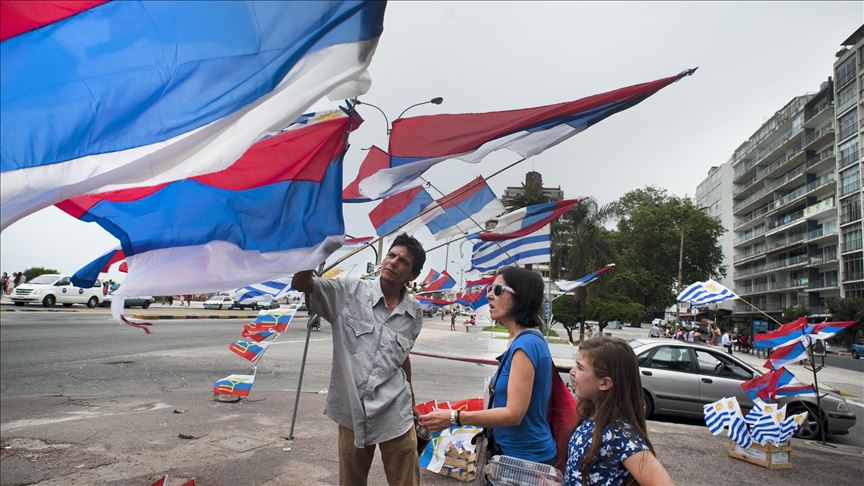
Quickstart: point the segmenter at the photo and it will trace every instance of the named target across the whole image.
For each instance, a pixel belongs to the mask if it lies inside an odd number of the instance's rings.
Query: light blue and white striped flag
[[[485,241],[468,237],[474,242],[471,259],[472,267],[471,271],[478,271],[483,273],[492,271],[500,267],[517,264],[544,263],[551,261],[551,241],[550,226],[546,225],[537,231],[522,237],[500,241]]]
[[[680,302],[688,302],[695,305],[699,305],[719,302],[739,297],[729,289],[712,279],[708,279],[707,281],[694,283],[689,286],[680,293],[676,299]]]
[[[748,425],[752,426],[757,421],[759,417],[765,413],[772,414],[777,411],[777,404],[766,403],[757,397],[754,401],[754,407],[746,414],[744,418]]]
[[[731,416],[726,404],[729,399],[723,398],[715,402],[704,405],[703,407],[705,422],[711,434],[716,436],[721,434],[726,426],[729,424]]]
[[[779,442],[784,442],[790,439],[802,424],[806,418],[808,412],[804,412],[785,418],[781,425],[781,431],[779,435]]]
[[[290,290],[290,280],[275,280],[267,281],[256,284],[249,285],[235,289],[230,293],[233,299],[239,303],[246,305],[254,303],[260,300],[275,299]]]
[[[753,444],[753,439],[748,431],[747,425],[741,413],[731,416],[729,427],[729,438],[744,449],[748,448]]]
[[[763,412],[757,419],[755,423],[751,425],[750,430],[753,440],[762,445],[764,445],[769,442],[777,443],[781,442],[782,433],[781,428],[781,424],[785,416],[785,406],[772,413],[767,413]]]

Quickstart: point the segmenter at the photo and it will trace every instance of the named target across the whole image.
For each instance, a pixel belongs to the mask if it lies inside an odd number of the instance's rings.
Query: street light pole
[[[385,112],[378,106],[355,98],[353,101],[354,106],[363,105],[369,106],[376,109],[384,116],[386,125],[386,133],[389,135],[392,131],[392,126]],[[427,104],[432,104],[439,105],[443,103],[443,97],[435,97],[429,100],[413,104],[404,109],[394,121],[399,120],[406,112],[415,107]]]

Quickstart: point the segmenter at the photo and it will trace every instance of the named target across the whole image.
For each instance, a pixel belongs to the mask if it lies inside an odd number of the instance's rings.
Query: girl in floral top
[[[575,366],[570,373],[572,383],[579,402],[581,416],[586,417],[576,429],[569,443],[568,456],[565,473],[565,486],[615,486],[637,483],[642,486],[665,486],[675,484],[656,457],[646,431],[643,397],[636,358],[630,346],[623,340],[602,336],[581,343]]]

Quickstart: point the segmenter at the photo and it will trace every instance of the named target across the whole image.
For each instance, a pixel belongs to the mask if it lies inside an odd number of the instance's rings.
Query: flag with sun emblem
[[[694,305],[700,305],[721,302],[726,300],[739,298],[736,294],[729,289],[712,279],[702,282],[695,282],[682,291],[676,299],[680,302],[688,302]]]

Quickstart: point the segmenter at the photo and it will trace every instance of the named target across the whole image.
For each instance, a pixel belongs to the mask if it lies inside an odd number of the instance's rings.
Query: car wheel
[[[853,349],[852,355],[853,359],[860,359],[860,355],[855,351]]]
[[[222,304],[219,304],[217,308],[219,309],[217,310],[222,310],[223,308]]]
[[[149,308],[149,307],[151,303],[149,300],[145,300],[142,305],[142,308],[145,309]]]
[[[25,304],[25,302],[14,302],[14,305],[17,306],[24,306]]]
[[[94,296],[87,301],[87,307],[90,308],[95,308],[98,304],[98,298]]]
[[[654,405],[651,397],[649,393],[645,390],[643,390],[643,395],[644,407],[645,417],[646,419],[652,416],[654,411]]]
[[[49,308],[54,306],[56,302],[56,298],[52,295],[49,294],[43,299],[42,304],[44,307],[48,307]]]
[[[804,412],[808,412],[807,416],[795,434],[796,438],[807,440],[813,440],[821,438],[821,432],[819,420],[814,416],[813,412],[802,406],[792,408],[786,415],[789,416]]]
[[[64,305],[62,306],[68,308],[72,306],[74,304],[69,303],[65,303],[61,305]]]

